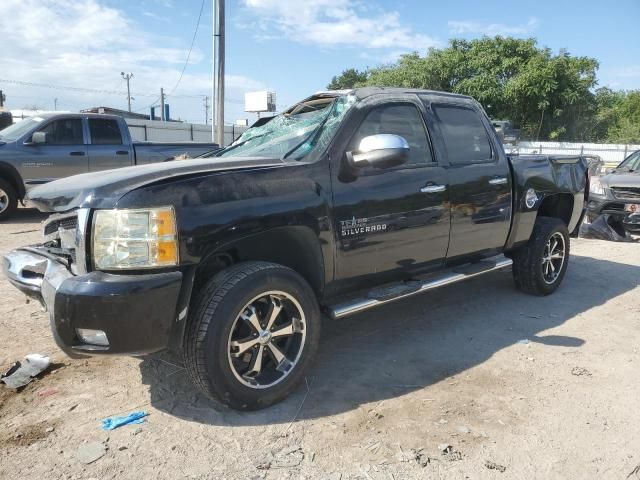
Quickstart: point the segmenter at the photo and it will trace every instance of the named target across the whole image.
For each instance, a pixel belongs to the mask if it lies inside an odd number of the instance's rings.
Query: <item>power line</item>
[[[96,89],[80,87],[63,86],[59,85],[30,82],[20,80],[0,78],[0,83],[5,83],[29,87],[49,88],[50,89],[74,91],[84,93],[98,93],[106,95],[111,95],[126,96],[127,92],[124,90],[102,89]],[[202,94],[180,94],[178,95],[172,95],[173,98],[196,98],[201,99],[208,95]],[[244,104],[244,99],[225,97],[225,103],[238,104]],[[131,95],[137,97],[154,97],[158,98],[158,94],[148,93],[147,94],[131,92]],[[122,79],[118,81],[121,83]],[[157,103],[157,99],[154,103]]]
[[[76,91],[76,92],[91,93],[111,94],[118,95],[126,95],[125,91],[94,89],[82,87],[61,86],[59,85],[39,83],[10,79],[4,79],[0,78],[0,83],[6,83],[24,86],[46,88],[61,90]],[[135,96],[145,96],[152,97],[156,94],[145,94],[139,93]]]
[[[204,8],[205,0],[202,1],[199,13],[191,43],[186,60],[181,72],[178,80],[176,84],[173,88],[168,95],[172,95],[179,85],[183,77],[183,75],[187,67],[193,47],[195,42],[199,27],[200,22]]]

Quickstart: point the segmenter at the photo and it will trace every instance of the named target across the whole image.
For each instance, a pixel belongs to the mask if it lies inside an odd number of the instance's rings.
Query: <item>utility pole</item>
[[[209,102],[208,104],[209,98],[208,96],[204,96],[204,100],[205,116],[205,125],[209,124],[208,123],[209,107]]]
[[[213,0],[214,24],[214,61],[213,68],[214,72],[213,79],[213,107],[215,110],[215,122],[212,122],[212,137],[214,132],[214,124],[215,126],[215,140],[220,146],[224,146],[224,124],[225,72],[225,0]]]
[[[127,93],[128,107],[128,111],[131,112],[131,102],[130,83],[130,79],[134,77],[133,73],[129,73],[125,74],[126,73],[122,72],[121,73],[122,78],[126,80],[127,84]]]
[[[220,146],[224,146],[224,111],[225,89],[225,4],[225,0],[218,0],[218,13],[217,17],[218,31],[218,48],[217,95],[217,109],[216,113],[217,119],[217,138]]]
[[[58,99],[56,98],[54,98],[54,111],[57,111],[57,107]]]
[[[216,0],[211,0],[211,141],[215,143],[216,139]]]
[[[160,91],[161,111],[161,121],[166,121],[165,116],[165,96],[163,88],[161,87]]]

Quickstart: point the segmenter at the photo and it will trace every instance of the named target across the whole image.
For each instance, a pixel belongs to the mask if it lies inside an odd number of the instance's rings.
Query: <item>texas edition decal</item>
[[[368,224],[370,219],[366,218],[358,218],[354,217],[349,220],[340,220],[341,232],[341,237],[348,237],[373,232],[383,231],[387,229],[387,225],[383,223]]]

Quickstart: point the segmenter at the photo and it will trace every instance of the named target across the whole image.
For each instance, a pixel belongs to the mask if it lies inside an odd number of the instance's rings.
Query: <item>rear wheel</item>
[[[548,217],[539,217],[536,222],[532,234],[528,243],[513,253],[513,275],[516,287],[527,293],[541,296],[553,293],[563,280],[568,265],[570,244],[567,226],[560,219]]]
[[[215,276],[203,290],[189,325],[184,345],[185,363],[192,379],[208,395],[214,397],[236,409],[251,410],[266,407],[281,400],[291,393],[302,379],[316,352],[320,333],[320,314],[315,295],[305,280],[292,270],[279,265],[265,262],[250,262],[233,266]]]
[[[3,179],[0,178],[0,221],[9,219],[15,212],[18,200],[16,191],[12,184]]]

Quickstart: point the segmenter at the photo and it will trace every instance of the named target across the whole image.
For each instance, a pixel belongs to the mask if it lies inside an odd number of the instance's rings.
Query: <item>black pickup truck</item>
[[[587,163],[582,157],[506,156],[490,122],[480,105],[470,97],[429,91],[379,88],[315,94],[263,125],[249,130],[234,144],[206,159],[149,165],[63,179],[32,190],[28,199],[41,210],[54,213],[44,225],[45,244],[18,249],[4,256],[5,273],[17,288],[41,301],[49,311],[53,333],[58,345],[70,356],[106,354],[138,355],[170,348],[182,352],[189,375],[205,393],[239,409],[256,409],[275,403],[290,393],[304,376],[316,352],[323,318],[343,321],[346,316],[511,265],[517,288],[536,295],[550,295],[563,280],[569,260],[569,232],[574,232],[582,219],[588,188]]]

